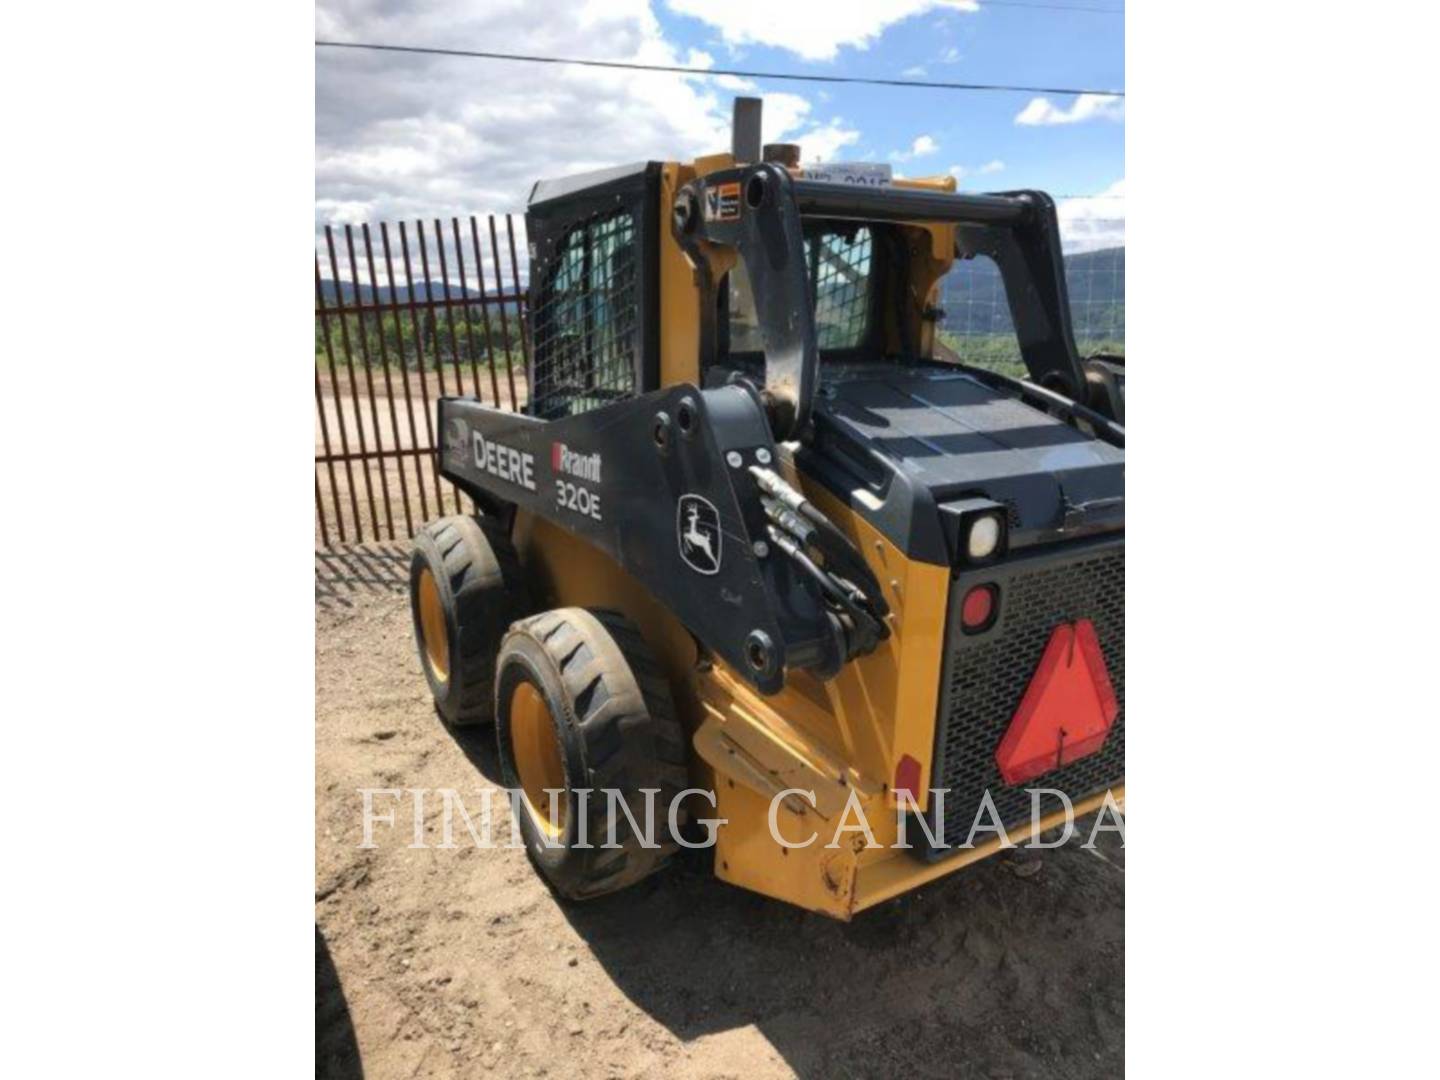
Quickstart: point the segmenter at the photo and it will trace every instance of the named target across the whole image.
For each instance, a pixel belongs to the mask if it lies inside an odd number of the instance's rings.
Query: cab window
[[[550,264],[546,267],[541,302],[532,319],[535,332],[533,374],[530,408],[532,415],[550,418],[575,415],[634,395],[639,313],[638,244],[633,216],[623,209],[584,222],[568,232]]]
[[[810,278],[818,347],[822,350],[856,348],[863,342],[868,325],[872,254],[872,236],[869,227],[861,225],[845,231],[827,229],[805,237],[805,246]]]
[[[835,222],[807,223],[804,248],[819,349],[823,352],[856,349],[864,343],[869,332],[873,252],[873,235],[868,225]],[[727,275],[728,350],[729,354],[760,353],[763,347],[751,286],[742,261]]]

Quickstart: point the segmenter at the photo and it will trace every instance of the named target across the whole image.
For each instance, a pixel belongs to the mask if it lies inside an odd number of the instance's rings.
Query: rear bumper
[[[886,852],[887,857],[861,867],[857,872],[851,913],[861,911],[936,880],[973,863],[1003,851],[999,837],[954,854],[942,861],[922,863],[903,851]],[[1037,831],[1031,823],[1007,830],[1008,840],[1020,847],[1033,836],[1063,825],[1066,813],[1062,810],[1042,818]],[[1073,820],[1098,810],[1104,803],[1106,792],[1099,792],[1074,805]],[[1122,782],[1110,790],[1117,806],[1123,811],[1125,790]]]
[[[1008,845],[987,831],[974,847],[948,851],[946,858],[934,862],[915,857],[919,849],[899,847],[895,812],[877,791],[861,803],[877,844],[869,848],[860,832],[835,833],[844,815],[820,793],[817,806],[790,799],[780,802],[774,827],[790,843],[809,844],[786,849],[777,844],[766,824],[770,800],[744,782],[732,784],[727,776],[717,775],[718,816],[728,823],[719,829],[713,869],[720,880],[844,921],[869,908],[958,871],[978,861],[1027,843],[1033,836],[1064,825],[1064,809],[1042,817],[1037,830],[1030,820],[1006,829]],[[1104,806],[1105,790],[1072,804],[1074,821]],[[1123,809],[1125,788],[1120,783],[1109,790],[1118,808]],[[925,840],[912,824],[907,836],[912,845]]]

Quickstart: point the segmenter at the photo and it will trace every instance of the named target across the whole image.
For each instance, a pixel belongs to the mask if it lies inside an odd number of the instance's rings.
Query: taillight
[[[912,798],[918,801],[920,793],[920,777],[921,769],[919,761],[909,754],[903,754],[896,766],[894,782],[894,790],[897,794],[903,791],[908,792]]]
[[[962,599],[961,612],[962,627],[966,633],[977,633],[989,628],[994,622],[998,608],[998,588],[992,584],[976,585],[968,590]]]

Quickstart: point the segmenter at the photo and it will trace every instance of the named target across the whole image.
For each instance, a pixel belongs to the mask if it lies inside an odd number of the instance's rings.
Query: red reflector
[[[964,629],[972,631],[982,629],[990,623],[994,614],[996,589],[991,585],[980,585],[972,588],[966,593],[962,601],[961,619]]]
[[[996,761],[1007,786],[1021,783],[1099,751],[1120,709],[1092,621],[1083,619],[1073,624],[1062,624],[1055,629],[1011,723],[996,750]]]
[[[912,797],[918,801],[920,792],[920,783],[921,767],[919,761],[908,754],[904,754],[897,764],[895,772],[894,787],[895,792],[908,791]]]

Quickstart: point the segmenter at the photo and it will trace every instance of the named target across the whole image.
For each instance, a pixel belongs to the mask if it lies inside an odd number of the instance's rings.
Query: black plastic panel
[[[873,363],[829,371],[816,401],[813,437],[796,459],[802,469],[828,487],[913,559],[940,564],[952,561],[936,509],[940,503],[971,496],[992,499],[1010,509],[1012,550],[1068,538],[1065,531],[1085,528],[1083,507],[1119,504],[1120,513],[1105,521],[1111,530],[1123,513],[1124,451],[1081,432],[1069,424],[967,374],[943,366],[905,367],[887,363]]]
[[[815,585],[775,552],[757,554],[754,541],[766,538],[766,515],[748,467],[773,462],[776,450],[761,409],[748,392],[737,387],[704,391],[683,385],[567,417],[546,421],[486,406],[473,399],[441,398],[438,418],[444,441],[440,456],[441,472],[487,508],[521,507],[551,521],[606,552],[646,587],[705,645],[766,694],[779,691],[787,665],[832,672],[839,666],[841,645]]]

